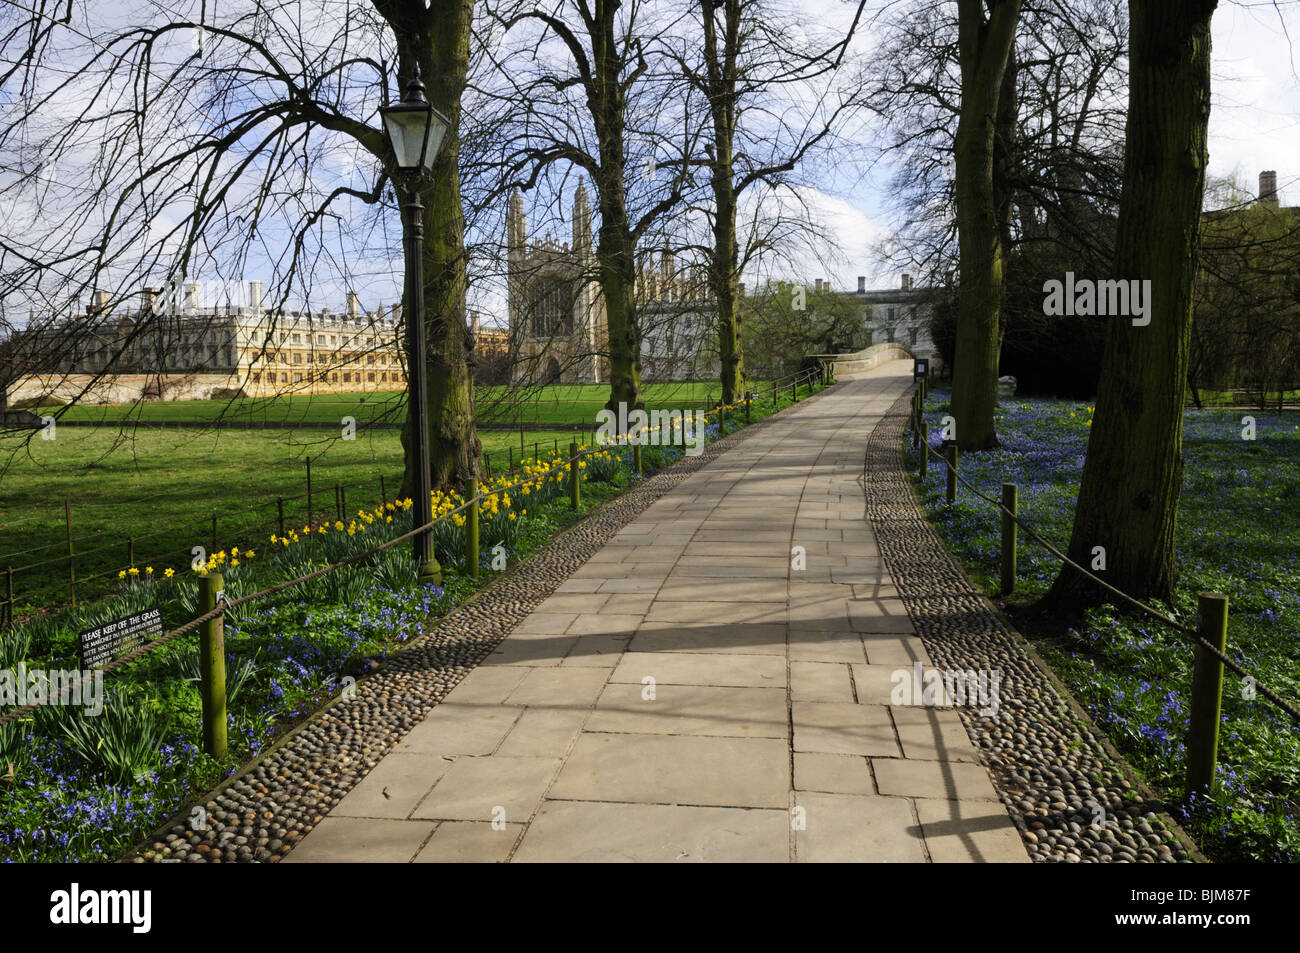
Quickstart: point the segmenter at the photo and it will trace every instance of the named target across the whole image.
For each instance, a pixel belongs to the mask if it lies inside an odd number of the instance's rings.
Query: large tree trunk
[[[1175,580],[1175,523],[1182,476],[1182,420],[1186,394],[1193,288],[1199,253],[1199,221],[1204,189],[1210,104],[1210,22],[1217,0],[1132,0],[1130,7],[1130,86],[1123,187],[1117,237],[1115,278],[1152,281],[1147,326],[1134,326],[1129,316],[1112,317],[1108,326],[1098,396],[1069,550],[1072,560],[1091,568],[1095,546],[1105,548],[1106,569],[1097,575],[1136,598],[1171,599]],[[1067,566],[1057,578],[1048,601],[1074,606],[1112,598]]]
[[[605,407],[616,412],[621,402],[629,409],[644,407],[641,385],[641,335],[635,299],[635,266],[634,243],[621,200],[608,207],[602,199],[602,222],[597,245],[597,259],[602,293],[605,301],[610,362],[610,397]]]
[[[714,258],[710,265],[710,279],[718,310],[721,400],[725,404],[733,404],[746,385],[741,330],[735,213],[735,198],[730,188],[720,189],[715,181],[716,217],[714,228]],[[725,185],[730,186],[730,170]]]
[[[593,49],[593,88],[596,94],[590,104],[599,145],[600,171],[596,178],[601,224],[596,248],[601,289],[605,300],[610,364],[610,397],[606,407],[616,412],[620,403],[631,409],[645,406],[641,391],[641,332],[635,299],[635,241],[628,217],[625,184],[625,94],[621,72],[624,65],[616,36],[619,0],[596,0],[594,21],[591,30]]]
[[[740,35],[741,0],[726,0],[723,43],[720,51],[714,14],[714,0],[700,0],[713,137],[713,156],[710,165],[712,191],[715,199],[714,246],[709,269],[711,287],[718,307],[718,322],[721,398],[724,404],[732,404],[744,386],[744,368],[739,309],[736,222],[737,201],[734,177],[734,147],[737,95],[736,59],[742,39]]]
[[[984,0],[960,0],[958,5],[962,101],[955,141],[957,220],[960,256],[957,324],[952,401],[952,414],[956,421],[956,441],[962,450],[983,450],[998,445],[994,423],[1000,343],[999,321],[1002,292],[1004,251],[998,205],[994,192],[994,145],[1001,87],[1019,16],[1020,0],[992,0],[987,22],[984,15]]]
[[[452,121],[428,183],[420,192],[424,208],[423,282],[426,341],[425,355],[431,487],[460,489],[477,470],[481,444],[475,432],[473,380],[469,361],[472,351],[465,315],[466,274],[463,213],[459,187],[459,136],[460,100],[469,63],[469,44],[473,0],[434,0],[429,10],[413,10],[397,31],[399,47],[399,94],[410,80],[412,65],[418,61],[430,102]],[[404,496],[411,493],[414,472],[408,440],[412,419],[409,409],[402,440],[405,451]]]

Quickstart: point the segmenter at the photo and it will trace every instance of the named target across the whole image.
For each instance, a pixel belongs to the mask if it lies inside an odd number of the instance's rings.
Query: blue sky
[[[1266,4],[1223,3],[1214,17],[1214,97],[1210,129],[1210,175],[1235,176],[1252,190],[1261,169],[1276,169],[1283,203],[1300,204],[1300,70],[1288,32],[1300,38],[1300,5],[1286,4],[1281,12]],[[877,258],[874,248],[889,234],[892,223],[887,201],[892,167],[882,163],[851,188],[832,180],[832,170],[811,171],[802,193],[832,240],[820,248],[800,253],[785,269],[787,277],[801,279],[828,278],[836,289],[855,289],[857,276],[866,275],[870,287],[894,286],[900,277]],[[373,255],[361,270],[369,274],[365,308],[397,300],[402,256],[395,240],[399,230],[395,220],[386,222],[370,247]],[[195,17],[200,4],[183,0],[114,0],[93,5],[95,21],[120,25],[175,10]],[[848,23],[856,6],[852,0],[800,0],[799,10],[824,29]],[[485,322],[504,321],[505,311],[499,287],[485,286],[471,290],[470,306],[483,312]],[[321,280],[310,304],[341,310],[347,288]],[[853,52],[869,59],[877,31],[863,30],[854,41]],[[338,171],[350,168],[353,156],[337,153],[328,163]],[[867,131],[860,145],[863,154],[871,152],[873,134]],[[887,5],[894,11],[905,11],[908,3],[895,0]],[[869,12],[879,11],[885,0],[870,0]],[[247,271],[254,272],[261,264],[254,258]],[[239,3],[218,10],[226,16]],[[392,246],[389,255],[380,251],[385,242]]]

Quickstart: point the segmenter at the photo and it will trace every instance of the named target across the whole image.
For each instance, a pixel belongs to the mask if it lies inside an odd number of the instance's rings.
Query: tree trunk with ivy
[[[720,46],[714,11],[717,5],[711,0],[701,0],[705,67],[705,84],[708,91],[712,133],[710,165],[711,186],[714,197],[713,250],[709,264],[710,285],[717,305],[721,398],[724,404],[733,404],[744,387],[744,364],[740,326],[738,283],[738,247],[736,229],[737,198],[735,184],[734,155],[738,100],[737,79],[737,58],[741,43],[741,0],[725,0],[722,21],[723,36]]]
[[[959,0],[959,51],[962,97],[955,143],[957,220],[960,257],[959,266],[958,314],[953,374],[952,414],[956,421],[956,441],[961,450],[981,450],[997,446],[994,415],[996,405],[1000,336],[1000,316],[1005,252],[994,180],[995,138],[1003,80],[1019,17],[1020,0],[989,0],[987,19],[984,0]]]
[[[598,273],[605,304],[610,366],[610,397],[605,407],[616,412],[621,403],[629,409],[645,407],[641,387],[641,331],[635,297],[635,238],[627,209],[625,155],[626,108],[625,53],[618,40],[617,0],[596,0],[590,30],[593,63],[591,89],[594,94],[590,105],[597,138],[600,164],[595,181],[601,218],[596,250]]]
[[[1099,550],[1104,551],[1105,569],[1096,575],[1135,598],[1171,600],[1176,579],[1175,526],[1182,476],[1182,423],[1187,384],[1194,281],[1199,257],[1199,223],[1205,182],[1211,85],[1211,22],[1216,0],[1132,0],[1130,7],[1130,84],[1126,147],[1114,279],[1152,282],[1146,326],[1135,326],[1129,316],[1110,317],[1094,417],[1069,549],[1070,558],[1091,570]],[[1115,598],[1071,568],[1063,568],[1046,601],[1071,608]]]

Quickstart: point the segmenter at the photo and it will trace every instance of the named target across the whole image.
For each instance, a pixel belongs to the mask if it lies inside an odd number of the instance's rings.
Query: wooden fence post
[[[75,608],[77,604],[76,597],[75,555],[71,524],[70,501],[65,497],[65,520],[69,566],[69,576],[71,599],[71,605]]]
[[[580,504],[580,484],[578,471],[577,442],[571,442],[569,466],[570,472],[570,493],[572,509],[576,511]]]
[[[466,559],[470,577],[476,581],[479,577],[479,503],[473,499],[478,495],[477,479],[472,475],[468,481],[466,489],[465,498],[469,505],[466,511]]]
[[[1186,793],[1209,792],[1214,786],[1221,712],[1224,664],[1202,645],[1198,643],[1195,648],[1193,678],[1187,739]],[[1199,618],[1198,635],[1222,652],[1226,650],[1228,595],[1217,593],[1201,592],[1198,601]]]
[[[307,524],[310,526],[313,508],[311,472],[311,460],[309,455],[306,459],[307,500]]]
[[[284,518],[283,497],[277,497],[277,514],[279,530],[279,536],[283,537],[285,528],[284,525]]]
[[[928,434],[928,425],[922,420],[920,427],[920,474],[923,484],[928,477],[928,459],[929,455]]]
[[[200,625],[200,684],[202,704],[202,729],[204,752],[221,760],[227,753],[227,705],[223,615],[219,615]],[[224,601],[223,579],[219,573],[199,576],[199,614],[205,614],[216,608],[219,599]]]
[[[944,446],[945,458],[948,465],[946,469],[946,488],[945,497],[948,504],[954,503],[956,498],[957,482],[958,450],[955,441],[947,441]]]
[[[379,477],[381,486],[381,502],[387,503],[386,483],[382,472]]]
[[[1017,485],[1013,483],[1002,483],[1002,504],[1003,509],[1001,524],[1001,593],[1005,596],[1013,593],[1016,581],[1017,545],[1017,525],[1014,517],[1018,513]]]

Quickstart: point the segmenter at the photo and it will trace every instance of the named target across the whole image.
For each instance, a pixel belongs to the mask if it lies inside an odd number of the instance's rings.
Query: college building
[[[540,241],[529,241],[522,196],[517,190],[511,197],[507,219],[507,288],[509,339],[512,355],[511,380],[516,383],[604,383],[609,375],[607,314],[598,283],[593,234],[593,217],[586,188],[580,182],[572,200],[571,243],[558,241],[548,234]],[[647,381],[708,379],[717,375],[715,313],[702,270],[679,268],[670,249],[642,256],[633,291],[642,332],[642,378]]]
[[[95,292],[85,309],[66,318],[31,323],[10,341],[5,395],[9,406],[35,398],[61,402],[120,403],[143,399],[206,399],[242,395],[256,397],[290,393],[364,392],[402,390],[407,386],[400,347],[400,306],[363,313],[357,294],[349,292],[345,309],[337,313],[263,309],[261,282],[248,283],[247,304],[202,305],[199,284],[186,284],[181,295],[164,297],[162,289],[146,288],[131,307],[114,306],[107,292]]]

